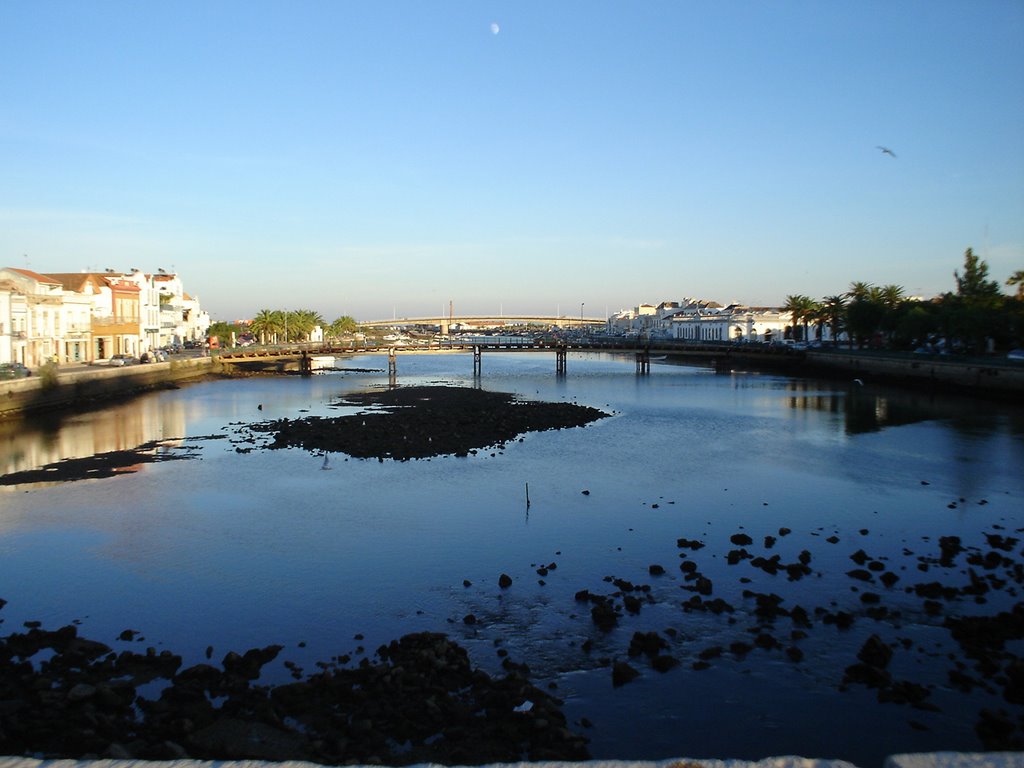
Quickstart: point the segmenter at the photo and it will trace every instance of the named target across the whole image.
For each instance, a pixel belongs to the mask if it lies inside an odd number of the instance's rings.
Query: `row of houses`
[[[32,368],[48,362],[67,363],[88,363],[108,359],[117,354],[134,356],[204,338],[210,323],[209,314],[200,308],[199,300],[186,294],[180,277],[162,270],[150,275],[134,268],[126,274],[112,271],[40,274],[29,269],[0,268],[0,363],[20,363]]]
[[[789,339],[803,339],[803,328],[794,328],[791,313],[776,307],[760,307],[735,304],[725,306],[713,301],[685,298],[681,301],[668,301],[655,305],[643,304],[629,310],[620,311],[609,318],[608,327],[613,332],[678,339],[694,342],[714,342],[767,343]],[[832,341],[828,326],[810,330],[814,337],[825,342]]]

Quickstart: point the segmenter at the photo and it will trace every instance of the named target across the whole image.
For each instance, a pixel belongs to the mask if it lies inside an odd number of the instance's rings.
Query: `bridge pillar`
[[[439,330],[439,334],[446,337],[449,333],[449,325],[447,321],[442,320],[440,324]]]
[[[480,377],[482,370],[482,348],[478,345],[473,346],[473,373],[474,377]]]
[[[562,376],[566,375],[567,367],[567,348],[565,345],[561,345],[556,348],[556,376]]]
[[[650,360],[649,347],[636,352],[636,373],[639,375],[645,375],[650,373]]]

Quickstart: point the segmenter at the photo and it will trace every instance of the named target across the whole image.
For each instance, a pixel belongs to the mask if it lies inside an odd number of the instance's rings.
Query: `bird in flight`
[[[886,147],[880,145],[876,147],[884,154],[887,154],[896,159],[895,153],[890,149]]]

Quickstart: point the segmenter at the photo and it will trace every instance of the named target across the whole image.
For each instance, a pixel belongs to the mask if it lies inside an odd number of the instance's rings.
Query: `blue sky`
[[[1024,0],[803,2],[399,1],[270,2],[222,0],[151,2],[9,0],[0,6],[0,264],[43,271],[174,269],[216,319],[248,318],[262,308],[316,309],[329,321],[344,313],[363,320],[439,313],[453,300],[456,313],[536,312],[592,315],[685,296],[779,305],[792,292],[819,298],[845,291],[852,280],[902,285],[909,294],[931,296],[951,289],[965,249],[973,246],[1000,282],[1024,265]]]

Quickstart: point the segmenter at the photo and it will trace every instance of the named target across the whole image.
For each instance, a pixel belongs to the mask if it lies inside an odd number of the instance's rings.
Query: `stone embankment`
[[[127,367],[81,366],[63,370],[57,369],[51,374],[34,375],[27,378],[0,381],[0,419],[47,408],[83,405],[93,402],[115,399],[150,390],[173,387],[179,382],[203,377],[212,373],[214,364],[210,358],[185,358],[167,362]]]
[[[970,394],[985,394],[1006,397],[1024,394],[1024,365],[1011,365],[1001,361],[943,359],[935,356],[910,357],[813,350],[807,353],[800,372],[813,375],[821,373],[848,376],[852,379],[870,380],[919,388],[931,388]]]

